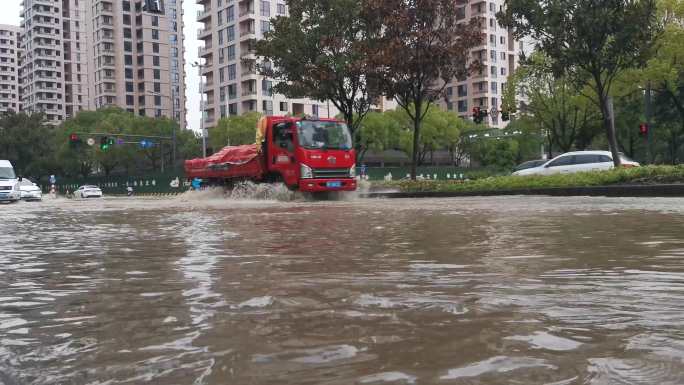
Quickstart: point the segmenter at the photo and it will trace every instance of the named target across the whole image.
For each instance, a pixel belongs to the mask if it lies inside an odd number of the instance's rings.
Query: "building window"
[[[231,42],[235,40],[235,30],[234,26],[229,26],[226,30],[226,40],[229,42]]]
[[[231,61],[236,59],[235,46],[236,45],[232,45],[227,47],[227,60],[230,61]]]
[[[498,83],[496,82],[492,82],[491,85],[491,91],[494,95],[495,94],[498,92]]]
[[[134,105],[134,96],[132,95],[126,95],[126,103],[129,107],[130,106]]]
[[[457,88],[457,92],[459,97],[464,97],[468,95],[467,89],[467,85],[459,85]]]
[[[157,27],[159,26],[159,17],[157,16],[151,16],[151,20],[152,26]]]
[[[228,79],[231,80],[235,80],[236,78],[236,65],[234,64],[228,66]]]
[[[152,32],[152,39],[155,40],[159,40],[159,30],[153,29]]]
[[[155,95],[154,98],[155,102],[155,106],[161,106],[161,96],[159,95]]]
[[[467,100],[460,100],[457,102],[458,108],[458,112],[467,112],[468,110],[468,104]]]
[[[277,4],[277,14],[280,15],[284,15],[287,13],[287,9],[285,4]]]
[[[319,106],[315,104],[313,105],[312,106],[312,115],[318,117],[319,115]]]
[[[261,9],[260,9],[262,18],[263,17],[270,17],[270,2],[266,1],[261,1]]]
[[[226,9],[226,18],[228,23],[233,22],[235,18],[234,11],[234,6],[232,5]]]
[[[154,79],[158,80],[162,77],[160,75],[160,71],[159,69],[155,69],[153,70],[154,72]]]
[[[261,33],[263,34],[269,31],[270,31],[270,22],[265,20],[262,20],[261,23]]]
[[[156,93],[160,93],[161,91],[161,83],[157,82],[154,82],[154,92]]]
[[[153,56],[153,66],[160,66],[160,57],[158,56]]]
[[[159,53],[159,45],[158,43],[154,43],[152,44],[153,50],[154,53]]]
[[[229,111],[229,115],[233,116],[238,114],[237,104],[236,103],[232,103],[231,105],[230,103],[228,107]]]

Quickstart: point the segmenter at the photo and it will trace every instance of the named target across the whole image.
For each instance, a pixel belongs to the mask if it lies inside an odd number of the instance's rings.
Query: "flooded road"
[[[683,384],[684,377],[684,199],[643,199],[508,197],[404,200],[361,200],[341,202],[288,202],[183,198],[122,198],[82,201],[53,200],[0,206],[0,384],[601,384]]]

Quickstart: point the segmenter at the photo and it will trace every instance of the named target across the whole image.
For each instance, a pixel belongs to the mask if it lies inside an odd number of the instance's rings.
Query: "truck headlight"
[[[349,177],[354,178],[356,175],[356,166],[354,163],[349,170]]]
[[[300,178],[305,179],[309,179],[313,178],[313,173],[311,168],[304,164],[301,164],[300,167]]]

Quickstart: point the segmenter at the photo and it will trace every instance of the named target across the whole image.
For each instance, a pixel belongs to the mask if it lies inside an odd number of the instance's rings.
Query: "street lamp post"
[[[176,117],[175,102],[175,94],[170,97],[156,92],[151,91],[147,91],[148,94],[151,95],[163,97],[167,98],[171,101],[172,118],[175,122]],[[177,167],[176,166],[176,147],[177,149],[176,142],[176,129],[174,124],[172,131],[172,156],[173,168]]]
[[[202,135],[202,143],[203,157],[207,157],[206,150],[206,135],[204,125],[204,121],[205,119],[204,114],[205,110],[204,99],[204,82],[202,79],[202,70],[205,66],[198,62],[194,62],[190,66],[198,68],[200,76],[200,83],[199,87],[200,99],[200,104],[201,116],[200,127]]]

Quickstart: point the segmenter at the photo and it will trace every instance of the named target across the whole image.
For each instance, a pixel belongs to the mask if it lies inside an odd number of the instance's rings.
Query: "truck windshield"
[[[14,171],[11,167],[0,167],[0,179],[15,179],[16,177]]]
[[[346,124],[337,122],[325,121],[299,121],[297,124],[297,131],[300,146],[312,149],[322,148],[329,149],[337,149],[348,150],[352,148],[352,139]]]

